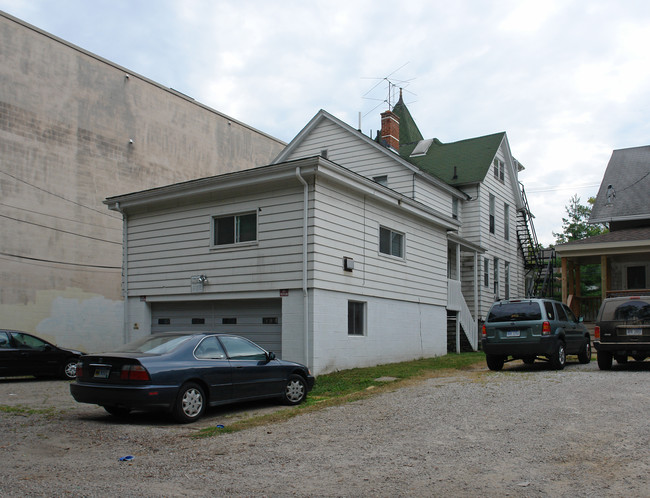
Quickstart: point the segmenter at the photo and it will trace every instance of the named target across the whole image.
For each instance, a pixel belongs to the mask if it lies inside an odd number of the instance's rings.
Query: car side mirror
[[[581,316],[578,318],[578,322],[581,323],[585,322],[584,321],[584,317],[582,316]]]
[[[267,352],[267,362],[270,361],[277,359],[275,353],[271,352]]]

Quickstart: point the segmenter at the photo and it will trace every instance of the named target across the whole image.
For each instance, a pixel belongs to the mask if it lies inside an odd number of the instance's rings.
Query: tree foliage
[[[576,240],[578,240],[608,232],[607,227],[602,224],[589,224],[588,222],[595,199],[593,196],[588,199],[588,205],[584,205],[580,204],[580,197],[575,193],[571,198],[568,206],[564,206],[568,217],[562,217],[562,232],[557,233],[553,231],[553,235],[556,239],[556,244],[561,244]]]

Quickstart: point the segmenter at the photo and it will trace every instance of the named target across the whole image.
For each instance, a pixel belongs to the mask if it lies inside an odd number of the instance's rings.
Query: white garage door
[[[253,341],[268,351],[272,351],[281,359],[282,333],[281,321],[282,305],[281,299],[261,300],[219,301],[152,303],[152,333],[157,333],[173,331],[203,331],[229,333],[240,335]]]

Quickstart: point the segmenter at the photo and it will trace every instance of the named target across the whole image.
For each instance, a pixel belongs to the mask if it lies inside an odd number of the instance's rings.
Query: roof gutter
[[[304,363],[309,366],[310,365],[309,356],[309,314],[308,277],[308,238],[308,184],[301,175],[299,165],[295,171],[296,177],[303,186],[303,215],[302,248],[302,281],[303,303],[303,322],[304,344]]]

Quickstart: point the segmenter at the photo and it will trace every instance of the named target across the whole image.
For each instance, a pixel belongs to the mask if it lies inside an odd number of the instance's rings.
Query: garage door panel
[[[263,300],[217,301],[151,303],[152,316],[152,333],[159,333],[171,331],[195,331],[229,333],[243,336],[255,342],[268,351],[272,351],[281,359],[282,329],[281,319],[282,313],[282,301],[278,299]]]

